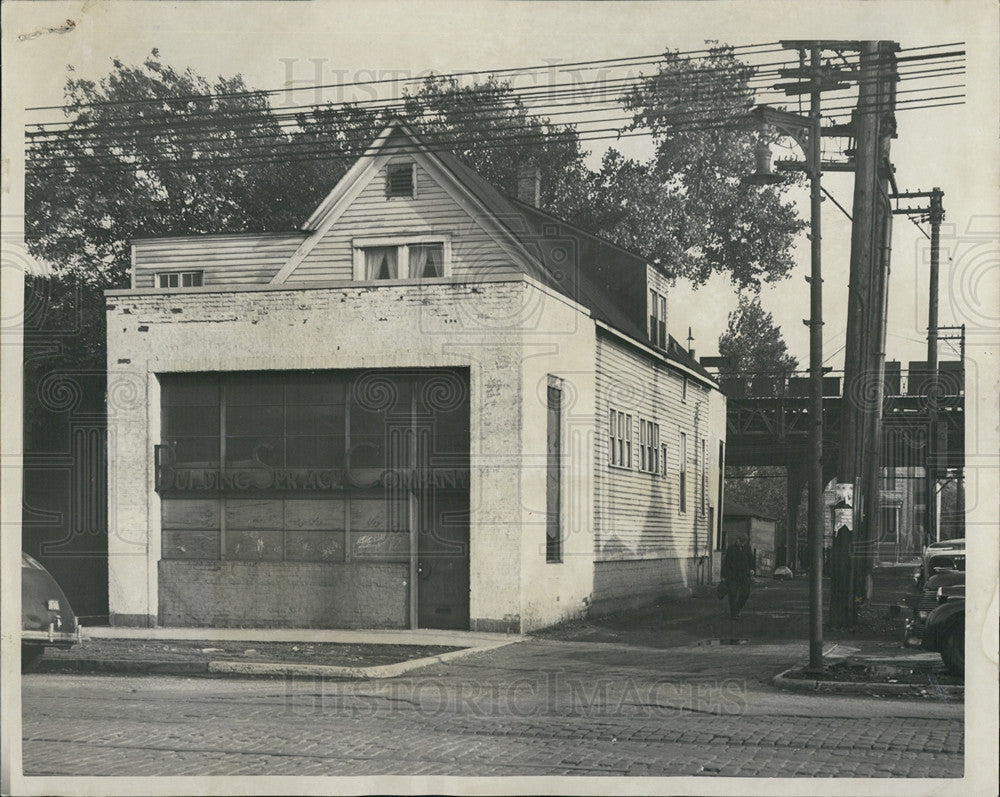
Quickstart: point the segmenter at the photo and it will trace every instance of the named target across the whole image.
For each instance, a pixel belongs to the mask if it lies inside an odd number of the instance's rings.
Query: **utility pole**
[[[783,77],[806,78],[801,82],[775,85],[790,95],[809,95],[809,118],[761,109],[763,117],[798,140],[807,159],[804,164],[787,163],[786,168],[804,168],[810,179],[810,221],[811,265],[808,281],[810,286],[810,316],[806,323],[809,328],[809,390],[807,474],[808,492],[809,613],[809,670],[816,672],[823,670],[823,594],[822,590],[824,534],[823,459],[823,330],[821,240],[822,173],[824,168],[851,169],[850,164],[824,163],[822,159],[822,139],[824,135],[845,136],[844,129],[823,129],[821,111],[822,91],[846,89],[857,76],[857,72],[822,64],[823,49],[857,49],[857,42],[813,41],[782,41],[782,47],[799,50],[800,68],[780,71]],[[848,126],[847,136],[853,133],[853,126]]]
[[[811,563],[809,600],[810,610],[809,669],[822,670],[822,602],[823,504],[822,444],[823,430],[822,282],[821,269],[821,140],[820,133],[821,111],[821,54],[819,46],[814,45],[810,50],[811,82],[809,115],[812,125],[809,134],[810,145],[807,155],[809,163],[811,222],[810,316],[809,321],[810,338],[809,467],[809,520],[808,525]]]
[[[939,386],[938,343],[940,330],[938,323],[940,247],[940,227],[944,217],[943,202],[943,191],[936,186],[930,191],[910,192],[893,194],[891,199],[928,199],[927,207],[905,207],[892,209],[892,213],[927,219],[931,224],[930,241],[929,292],[927,343],[927,372],[921,387],[926,396],[927,422],[927,437],[925,445],[925,512],[926,522],[924,543],[936,541],[939,535],[937,499],[938,463],[938,403],[940,392]]]
[[[927,445],[926,488],[926,519],[928,542],[935,541],[939,538],[937,496],[937,456],[938,452],[937,430],[938,400],[940,392],[938,388],[938,323],[940,228],[943,215],[942,200],[942,191],[936,187],[931,191],[930,204],[930,220],[931,224],[928,325],[927,340],[927,356],[929,379],[927,386],[927,407],[929,416]]]
[[[858,104],[855,114],[855,177],[844,382],[841,416],[841,448],[837,481],[854,486],[853,527],[849,539],[850,556],[831,564],[830,622],[834,626],[849,626],[855,624],[857,586],[866,584],[877,538],[875,533],[878,514],[878,437],[881,409],[882,345],[885,317],[888,220],[887,198],[888,138],[893,135],[892,114],[894,95],[888,65],[897,46],[890,42],[860,41]]]

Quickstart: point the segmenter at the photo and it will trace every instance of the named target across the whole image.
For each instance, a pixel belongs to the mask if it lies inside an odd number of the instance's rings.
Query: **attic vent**
[[[414,163],[409,163],[388,164],[386,175],[386,198],[406,197],[411,199],[414,195]]]

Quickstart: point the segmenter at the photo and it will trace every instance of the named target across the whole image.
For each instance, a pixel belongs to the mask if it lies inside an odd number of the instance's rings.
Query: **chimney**
[[[526,165],[519,166],[517,174],[517,198],[522,202],[538,207],[540,204],[541,176],[539,167],[534,165]]]

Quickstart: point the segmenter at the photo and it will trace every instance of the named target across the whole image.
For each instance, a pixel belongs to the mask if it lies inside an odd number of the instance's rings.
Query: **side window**
[[[640,471],[656,474],[660,473],[660,458],[659,425],[651,421],[640,419]]]
[[[707,492],[707,441],[703,439],[701,450],[701,489],[700,512],[704,516],[706,512]]]
[[[609,411],[609,464],[619,467],[632,468],[632,415],[612,408]]]
[[[199,287],[203,285],[203,271],[197,270],[198,271],[174,272],[165,272],[156,274],[156,284],[158,288]]]
[[[679,508],[681,513],[686,513],[686,497],[687,453],[687,435],[684,433],[680,433],[680,445],[679,484]]]

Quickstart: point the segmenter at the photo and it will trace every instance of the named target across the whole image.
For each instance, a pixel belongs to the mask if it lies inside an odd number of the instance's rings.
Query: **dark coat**
[[[755,567],[752,550],[749,545],[742,545],[735,543],[728,547],[724,556],[721,573],[722,578],[731,582],[749,582],[751,578],[751,572]]]

